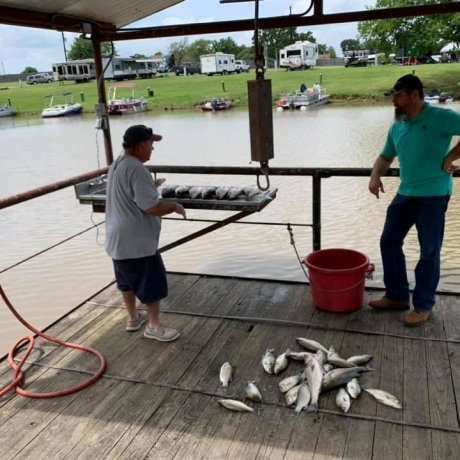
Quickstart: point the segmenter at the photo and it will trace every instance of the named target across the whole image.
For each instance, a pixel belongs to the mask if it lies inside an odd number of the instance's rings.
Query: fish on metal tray
[[[368,362],[372,360],[373,356],[371,355],[356,355],[358,356],[353,356],[349,358],[347,358],[347,361],[357,366],[363,365],[368,363]]]
[[[175,189],[178,187],[175,185],[165,185],[160,188],[162,198],[171,198],[175,197]]]
[[[288,350],[277,357],[275,361],[273,372],[276,376],[277,375],[287,368],[288,364],[289,364],[288,360],[287,355],[290,351],[289,348]]]
[[[254,413],[254,409],[240,401],[236,400],[228,399],[220,399],[216,401],[224,407],[228,409],[233,411],[244,412],[249,412]]]
[[[263,401],[262,400],[262,396],[257,386],[255,381],[248,381],[246,387],[245,386],[246,397],[251,400],[259,402]]]
[[[354,399],[356,399],[361,393],[361,386],[359,383],[357,378],[354,378],[348,382],[347,385],[347,390],[350,396]]]
[[[294,415],[298,415],[305,408],[308,412],[309,404],[311,400],[311,392],[309,386],[306,382],[304,382],[299,385],[299,389],[298,391],[296,408],[294,410]]]
[[[216,195],[217,199],[222,200],[226,199],[229,189],[229,187],[223,186],[219,186],[216,190]]]
[[[275,362],[276,358],[275,359],[274,352],[275,350],[272,348],[267,348],[265,353],[262,358],[262,365],[265,371],[270,374],[273,374]]]
[[[316,341],[300,337],[297,337],[296,340],[301,346],[309,350],[315,351],[321,350],[327,353],[328,351],[323,345]]]
[[[194,186],[189,189],[189,194],[192,199],[194,199],[201,198],[203,190],[203,187],[201,186]]]
[[[229,200],[233,200],[244,194],[243,188],[241,187],[231,187],[229,188],[227,196]]]
[[[316,412],[318,407],[318,399],[322,384],[323,376],[322,367],[316,358],[307,357],[305,360],[305,367],[304,374],[308,384],[310,390],[311,396],[310,403],[307,409],[308,412]]]
[[[302,374],[297,374],[285,378],[278,383],[278,387],[281,393],[285,393],[289,391],[292,388],[298,385],[300,382],[302,378]]]
[[[233,370],[231,365],[229,362],[225,362],[221,367],[220,370],[220,381],[222,384],[221,388],[223,391],[227,391],[230,380],[231,382]]]
[[[202,200],[203,199],[209,199],[215,196],[216,194],[217,187],[213,186],[204,186],[201,195]]]
[[[181,185],[183,186],[177,186],[175,190],[175,193],[176,197],[181,198],[189,196],[189,191],[190,187],[189,186],[185,186]]]
[[[338,407],[345,413],[347,413],[350,408],[351,404],[351,401],[350,396],[346,390],[342,387],[337,391],[335,402]]]
[[[249,199],[262,193],[262,192],[258,187],[254,186],[248,186],[243,188],[243,192],[248,199]]]
[[[364,389],[367,393],[371,394],[376,400],[388,406],[398,409],[402,409],[402,403],[393,395],[385,391],[377,389]]]
[[[286,405],[290,406],[296,403],[301,384],[298,384],[290,389],[285,393],[285,397]]]

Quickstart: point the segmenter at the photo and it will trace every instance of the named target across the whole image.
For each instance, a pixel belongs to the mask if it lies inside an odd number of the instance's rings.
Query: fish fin
[[[376,369],[369,363],[365,364],[367,365],[361,366],[362,367],[367,371],[375,371]]]

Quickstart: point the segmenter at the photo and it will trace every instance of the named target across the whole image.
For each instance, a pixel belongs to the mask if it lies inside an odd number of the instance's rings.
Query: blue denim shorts
[[[168,293],[168,289],[166,272],[161,255],[157,253],[155,255],[142,258],[119,260],[113,260],[116,281],[118,289],[125,292],[132,291],[143,304],[149,304],[160,300],[167,297]]]

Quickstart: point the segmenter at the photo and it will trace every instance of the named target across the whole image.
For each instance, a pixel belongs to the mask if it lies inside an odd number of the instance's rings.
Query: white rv
[[[209,54],[200,56],[201,69],[201,73],[206,75],[223,74],[233,73],[236,72],[235,58],[235,54],[227,54],[218,52],[214,54]]]
[[[81,60],[76,60],[53,64],[53,76],[55,81],[72,80],[79,82],[86,82],[96,78],[94,59],[83,59]]]
[[[308,69],[316,65],[316,63],[318,56],[318,45],[307,41],[298,41],[293,44],[287,46],[279,51],[280,63],[280,67],[290,70],[301,69]]]

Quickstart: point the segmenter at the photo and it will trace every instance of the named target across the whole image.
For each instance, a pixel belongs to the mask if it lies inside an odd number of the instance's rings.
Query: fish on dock
[[[255,381],[248,381],[246,386],[245,389],[246,397],[251,400],[258,402],[262,402],[262,396],[259,389],[258,388]]]
[[[262,358],[262,365],[265,371],[270,374],[273,374],[274,370],[274,367],[276,359],[274,355],[274,351],[276,351],[272,348],[267,348],[265,353]]]
[[[298,385],[302,379],[302,374],[298,374],[287,377],[278,383],[278,387],[281,393],[285,393],[287,392],[292,388]]]
[[[316,358],[307,357],[305,361],[306,366],[304,372],[305,377],[309,387],[311,396],[310,403],[307,409],[308,412],[317,412],[318,404],[318,400],[319,394],[321,390],[323,377],[322,367]]]
[[[254,413],[254,409],[240,401],[231,399],[221,399],[216,401],[224,407],[230,410],[240,412],[249,412]]]
[[[296,408],[294,410],[294,415],[298,415],[302,410],[307,409],[308,412],[308,407],[310,407],[311,396],[311,392],[309,386],[306,382],[304,382],[299,385],[299,389],[298,391]]]
[[[357,378],[354,378],[348,382],[346,387],[348,392],[351,397],[351,398],[356,399],[361,393],[361,386],[359,383]]]
[[[351,406],[351,401],[349,393],[342,387],[340,387],[336,395],[335,403],[344,413],[348,412]]]
[[[221,366],[220,371],[220,381],[222,384],[221,388],[225,393],[228,389],[228,385],[232,378],[233,370],[231,364],[228,362],[226,362]]]
[[[183,186],[177,186],[175,190],[175,193],[176,197],[181,198],[189,196],[189,191],[190,187],[189,186],[185,186],[181,185]]]
[[[285,393],[285,397],[286,405],[290,406],[296,403],[301,385],[300,382],[299,384],[295,386],[290,389]]]
[[[308,350],[316,352],[316,351],[321,350],[325,352],[326,353],[328,353],[328,351],[323,345],[318,342],[313,340],[300,337],[297,337],[296,340],[301,346]]]
[[[203,190],[203,187],[199,186],[194,186],[190,188],[189,191],[190,198],[194,199],[201,198]]]
[[[276,376],[277,375],[287,368],[288,364],[289,364],[288,360],[287,355],[290,352],[289,348],[288,350],[277,357],[275,361],[274,366],[273,372]]]
[[[393,395],[383,390],[375,389],[364,389],[367,393],[371,394],[377,401],[388,406],[398,409],[402,409],[402,403]]]

